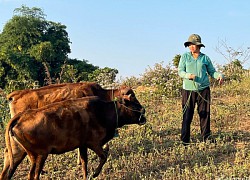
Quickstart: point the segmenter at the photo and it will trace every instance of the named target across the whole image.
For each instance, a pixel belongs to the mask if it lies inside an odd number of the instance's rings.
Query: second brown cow
[[[92,82],[83,82],[81,83],[72,83],[58,84],[46,86],[38,89],[32,89],[20,90],[10,93],[7,97],[10,103],[9,104],[11,114],[11,118],[18,113],[30,109],[34,109],[42,107],[46,105],[61,101],[68,99],[80,98],[87,96],[98,96],[101,100],[109,101],[121,96],[131,94],[131,96],[136,96],[130,87],[123,86],[117,89],[109,89],[111,90],[103,89],[99,84]],[[12,143],[13,152],[16,162],[20,162],[25,158],[26,154],[25,150],[17,143],[11,139]],[[5,149],[5,157],[3,170],[0,179],[6,175],[8,171],[10,164],[7,147]],[[80,160],[78,156],[78,164],[80,164]],[[136,98],[135,100],[137,103],[138,101]]]
[[[51,104],[47,106],[37,109],[31,109],[18,114],[11,119],[6,128],[5,140],[8,151],[8,155],[10,159],[10,168],[5,178],[10,179],[19,163],[13,156],[13,151],[12,142],[13,140],[22,146],[26,153],[28,154],[31,165],[28,179],[38,179],[48,154],[59,154],[79,148],[80,152],[84,179],[87,179],[87,148],[91,149],[99,156],[100,160],[99,165],[95,171],[93,177],[97,177],[101,170],[107,159],[107,154],[102,147],[106,143],[113,138],[113,134],[116,128],[128,124],[144,124],[146,121],[144,114],[145,114],[145,110],[131,93],[129,94],[117,99],[116,101],[105,102],[96,97],[90,97],[64,101]]]

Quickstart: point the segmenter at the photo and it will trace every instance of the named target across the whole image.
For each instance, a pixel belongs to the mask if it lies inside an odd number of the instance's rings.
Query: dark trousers
[[[211,133],[210,128],[210,98],[211,100],[210,93],[210,88],[208,87],[198,92],[183,90],[182,95],[182,99],[183,117],[181,133],[181,139],[183,143],[189,143],[190,141],[190,126],[193,118],[195,106],[195,104],[197,104],[197,108],[200,119],[200,125],[201,135],[203,138],[203,140],[206,140]]]

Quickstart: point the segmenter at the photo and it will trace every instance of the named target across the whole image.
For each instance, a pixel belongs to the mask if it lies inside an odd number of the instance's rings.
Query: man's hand
[[[218,80],[220,85],[222,84],[224,80],[222,76],[220,76],[216,79]]]
[[[195,76],[196,77],[194,74],[190,74],[189,76],[189,80],[195,80]]]

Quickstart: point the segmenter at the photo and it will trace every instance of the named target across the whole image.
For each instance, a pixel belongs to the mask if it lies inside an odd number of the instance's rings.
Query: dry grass
[[[213,99],[212,103],[211,124],[213,133],[212,137],[216,139],[216,143],[201,142],[199,127],[199,120],[196,114],[192,124],[192,142],[190,146],[186,147],[182,146],[179,139],[182,113],[180,99],[160,97],[152,93],[136,93],[140,100],[146,107],[148,123],[142,127],[134,125],[124,127],[119,130],[120,134],[119,138],[114,138],[110,143],[110,155],[100,175],[97,179],[115,180],[116,179],[129,180],[133,179],[137,180],[172,179],[212,179],[231,179],[235,178],[250,179],[250,91],[250,81],[249,78],[241,82],[237,82],[220,87],[213,87],[212,90]],[[44,168],[45,172],[40,179],[81,179],[81,168],[76,163],[76,150],[62,155],[50,155]],[[29,167],[29,163],[26,158],[21,164],[15,174],[14,179],[26,179]],[[98,158],[89,150],[89,173],[93,172],[93,168],[97,166]],[[1,150],[0,159],[0,164],[3,164],[4,133],[2,129],[0,137],[0,146]]]

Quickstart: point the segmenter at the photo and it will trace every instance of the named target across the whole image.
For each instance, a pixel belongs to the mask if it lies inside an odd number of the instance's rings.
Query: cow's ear
[[[130,91],[130,88],[126,86],[121,86],[120,90],[121,94],[121,95],[125,95],[129,93],[128,92]]]
[[[131,94],[127,95],[123,95],[123,99],[130,101],[131,99]]]

